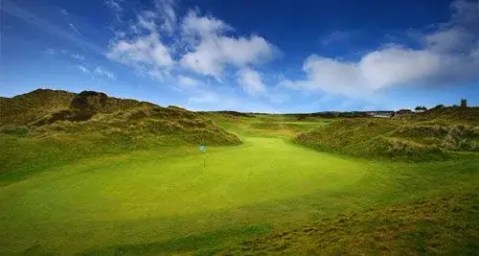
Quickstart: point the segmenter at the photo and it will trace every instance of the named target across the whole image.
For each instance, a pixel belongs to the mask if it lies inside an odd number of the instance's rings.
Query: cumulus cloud
[[[237,75],[238,75],[238,79],[237,79],[239,84],[243,89],[244,91],[251,95],[262,95],[266,93],[266,86],[263,82],[260,74],[256,71],[252,69],[248,68],[244,68],[239,71]]]
[[[139,71],[149,73],[149,74],[161,76],[165,72],[175,63],[167,47],[160,40],[159,36],[155,31],[150,34],[145,36],[135,38],[131,40],[123,39],[113,42],[110,46],[108,54],[107,53],[108,58],[112,59],[124,64],[132,67]]]
[[[422,47],[415,49],[402,45],[393,45],[387,44],[380,48],[365,54],[358,61],[353,62],[323,57],[313,54],[304,61],[303,68],[306,78],[301,80],[283,80],[279,84],[291,88],[313,90],[317,89],[327,92],[345,95],[351,97],[358,97],[387,87],[419,84],[424,85],[429,85],[454,81],[465,81],[479,78],[478,52],[479,38],[479,10],[477,4],[465,1],[455,1],[450,5],[453,12],[450,22],[438,24],[434,30],[420,36],[419,41],[423,43]]]
[[[220,80],[223,74],[224,69],[229,65],[239,68],[260,63],[269,60],[273,56],[274,48],[271,44],[262,37],[254,35],[247,37],[240,37],[226,36],[226,32],[233,29],[223,22],[212,17],[204,16],[199,16],[197,12],[190,11],[183,21],[182,26],[183,34],[187,36],[192,44],[192,50],[181,57],[180,63],[184,67],[203,75],[210,75]]]
[[[429,78],[432,75],[439,71],[441,63],[441,57],[427,50],[416,50],[394,47],[394,46],[372,52],[364,56],[358,64],[360,74],[365,80],[365,85],[372,89],[379,89],[390,86],[409,82],[418,81]]]
[[[232,35],[234,28],[222,21],[210,15],[201,15],[199,10],[189,10],[185,16],[177,17],[175,10],[176,3],[172,0],[160,1],[154,1],[154,9],[139,12],[135,23],[129,26],[128,30],[111,40],[108,50],[107,56],[111,59],[131,67],[142,74],[148,74],[156,78],[160,78],[176,76],[177,85],[183,86],[203,84],[185,75],[192,72],[207,79],[208,75],[221,82],[224,77],[232,77],[237,73],[242,78],[237,80],[238,84],[250,93],[258,94],[266,89],[258,74],[253,71],[254,66],[268,61],[274,56],[275,50],[274,46],[261,36],[255,35],[242,36]]]
[[[224,33],[224,32],[232,30],[233,28],[222,21],[210,16],[199,16],[198,11],[189,11],[185,18],[182,21],[181,28],[183,33],[187,36],[195,37],[198,36],[204,39],[211,37],[213,35],[217,36]]]

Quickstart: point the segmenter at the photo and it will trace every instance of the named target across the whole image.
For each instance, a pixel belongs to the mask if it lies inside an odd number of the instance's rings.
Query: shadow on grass
[[[178,238],[157,242],[133,244],[124,244],[101,248],[97,248],[85,251],[79,254],[83,256],[104,255],[169,255],[174,253],[189,252],[195,252],[198,254],[209,255],[221,249],[226,243],[231,242],[231,237],[239,238],[243,238],[247,236],[267,234],[270,230],[269,226],[263,225],[265,226],[252,226],[236,229],[230,229],[219,231],[202,233],[195,235],[190,235]]]

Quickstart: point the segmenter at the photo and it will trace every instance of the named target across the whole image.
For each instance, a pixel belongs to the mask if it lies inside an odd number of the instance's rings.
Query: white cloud
[[[175,2],[171,0],[155,1],[155,9],[140,12],[134,25],[130,26],[128,31],[120,37],[113,39],[110,43],[107,56],[111,59],[132,67],[141,74],[148,74],[156,78],[162,78],[173,73],[177,75],[177,84],[185,86],[186,85],[199,84],[182,75],[191,71],[201,75],[215,77],[219,82],[225,75],[225,70],[233,72],[251,67],[267,61],[274,55],[274,47],[262,37],[257,35],[243,36],[230,36],[225,33],[233,31],[232,27],[222,21],[211,16],[201,16],[198,11],[190,11],[183,17],[177,17],[175,11]]]
[[[80,31],[75,27],[77,26],[75,26],[71,23],[68,24],[70,28],[75,34],[80,35],[81,35]]]
[[[120,4],[124,1],[122,0],[105,0],[105,4],[111,11],[116,20],[116,21],[123,22],[122,19],[123,8]]]
[[[198,85],[202,84],[202,82],[193,78],[189,77],[190,76],[179,75],[178,78],[178,82],[179,86],[183,87],[184,88],[188,88],[200,86]]]
[[[297,89],[304,89],[311,90],[320,89],[327,92],[332,93],[353,94],[355,91],[355,86],[358,82],[363,84],[362,79],[357,63],[342,62],[337,60],[312,55],[304,62],[303,69],[307,76],[306,80],[293,81],[285,80],[281,82],[284,86]]]
[[[205,92],[207,91],[203,92],[194,96],[191,96],[188,100],[189,103],[199,103],[203,104],[208,103],[214,103],[219,101],[220,99],[220,97],[216,94],[212,92]]]
[[[51,48],[49,48],[45,50],[46,53],[51,55],[55,55],[57,51],[58,50]]]
[[[149,32],[153,32],[155,31],[157,27],[156,26],[155,20],[157,16],[156,15],[154,12],[150,11],[144,11],[139,15],[137,16],[138,22],[136,26],[135,24],[135,29],[139,29],[136,27],[140,27],[145,29],[149,31]]]
[[[473,43],[475,39],[473,34],[469,31],[463,28],[459,27],[454,27],[446,29],[440,30],[424,36],[424,40],[427,45],[427,48],[435,52],[441,52],[445,53],[456,52],[460,52],[465,49],[468,49]]]
[[[185,18],[182,20],[181,27],[182,31],[185,35],[195,37],[199,36],[203,38],[208,38],[214,35],[218,35],[222,34],[227,31],[232,30],[232,27],[231,27],[222,21],[210,16],[201,16],[195,11],[189,11]]]
[[[441,57],[427,50],[416,50],[393,47],[388,48],[372,52],[364,56],[359,63],[359,70],[361,75],[365,80],[365,85],[374,90],[383,88],[395,85],[413,82],[417,82],[423,79],[426,79],[435,74],[440,70],[441,61]]]
[[[251,95],[262,95],[266,93],[266,86],[263,82],[260,74],[256,71],[252,69],[248,68],[244,68],[239,71],[237,75],[238,75],[238,79],[237,80],[239,84],[240,84],[244,91]]]
[[[177,26],[177,19],[176,14],[174,9],[176,4],[174,0],[156,0],[155,5],[157,10],[161,13],[160,17],[161,21],[160,29],[170,35],[173,34]]]
[[[80,60],[80,61],[85,60],[84,56],[83,56],[79,54],[73,53],[75,54],[71,54],[71,57],[75,59]]]
[[[326,35],[321,38],[320,43],[325,46],[328,45],[344,41],[348,39],[352,36],[353,32],[347,31],[334,31]]]
[[[90,69],[82,65],[78,65],[77,67],[84,73],[96,76],[105,77],[112,80],[116,80],[116,76],[111,72],[101,67],[97,67],[93,69]]]
[[[109,47],[108,58],[112,59],[129,66],[133,67],[139,71],[144,72],[161,77],[164,72],[174,65],[174,61],[171,56],[168,48],[161,42],[157,33],[154,32],[142,37],[138,37],[132,40],[124,40],[124,39],[113,42]]]
[[[122,0],[106,0],[105,3],[107,6],[115,12],[120,12],[124,9],[120,6],[120,2],[121,4]]]
[[[274,51],[274,47],[262,37],[254,35],[249,37],[234,37],[226,36],[225,32],[233,28],[223,22],[212,17],[204,16],[199,16],[196,12],[190,11],[183,21],[182,26],[182,31],[192,45],[192,50],[181,57],[180,62],[182,66],[203,75],[210,75],[220,80],[223,75],[223,71],[229,65],[233,66],[237,68],[241,68],[267,61],[273,56]]]
[[[107,77],[108,78],[112,80],[116,80],[116,76],[111,72],[100,67],[96,67],[93,72],[94,75]]]
[[[436,30],[422,35],[418,41],[425,43],[419,50],[400,45],[386,45],[379,49],[367,53],[355,62],[351,62],[318,56],[313,54],[304,61],[303,70],[306,75],[306,79],[300,80],[291,80],[285,79],[281,81],[280,85],[301,90],[319,90],[335,94],[341,94],[350,97],[361,97],[381,89],[394,86],[417,85],[431,85],[442,83],[464,81],[479,78],[479,63],[478,59],[479,39],[479,11],[477,3],[472,5],[464,1],[456,1],[452,3],[453,14],[451,20],[436,27]]]
[[[451,3],[450,7],[452,11],[452,17],[450,23],[464,25],[479,25],[479,3],[475,0],[471,1],[463,0],[456,0]]]
[[[91,73],[89,69],[81,65],[76,66],[83,72],[89,74]]]
[[[156,9],[144,11],[137,15],[137,23],[131,26],[129,32],[120,31],[121,36],[113,39],[108,48],[107,57],[126,65],[132,67],[140,74],[147,74],[156,79],[163,79],[165,75],[169,74],[170,69],[175,66],[175,61],[173,57],[173,52],[169,45],[165,44],[162,40],[162,33],[174,27],[170,22],[176,22],[176,17],[174,12],[172,13],[174,2],[169,1],[156,1],[155,4]],[[157,22],[161,22],[160,26]]]

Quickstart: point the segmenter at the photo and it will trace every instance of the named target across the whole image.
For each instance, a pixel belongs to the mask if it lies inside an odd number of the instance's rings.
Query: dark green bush
[[[1,133],[15,136],[20,137],[24,137],[28,135],[29,131],[28,127],[24,126],[18,126],[9,125],[2,127],[0,130]]]

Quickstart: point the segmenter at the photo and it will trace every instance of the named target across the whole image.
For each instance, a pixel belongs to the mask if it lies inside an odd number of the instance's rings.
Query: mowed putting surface
[[[203,167],[203,154],[196,147],[168,148],[81,161],[44,172],[23,181],[0,188],[0,252],[11,253],[21,252],[25,249],[66,253],[87,251],[93,248],[122,244],[168,240],[180,235],[215,231],[215,228],[232,227],[243,220],[256,225],[266,218],[282,215],[273,211],[266,214],[268,207],[261,209],[261,205],[303,196],[321,191],[333,191],[354,184],[367,172],[368,166],[364,163],[306,149],[277,138],[263,138],[247,137],[241,146],[207,148],[206,168]],[[219,216],[223,221],[204,223]],[[233,208],[236,212],[227,216]]]

